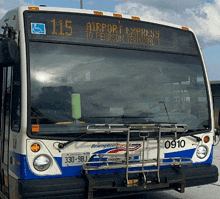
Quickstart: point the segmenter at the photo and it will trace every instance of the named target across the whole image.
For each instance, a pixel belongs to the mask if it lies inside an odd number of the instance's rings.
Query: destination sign
[[[28,38],[32,40],[38,40],[62,42],[108,46],[132,48],[171,52],[198,55],[198,51],[193,34],[189,31],[182,30],[157,24],[150,23],[120,18],[83,14],[51,12],[34,12],[26,11],[25,16],[25,24]]]

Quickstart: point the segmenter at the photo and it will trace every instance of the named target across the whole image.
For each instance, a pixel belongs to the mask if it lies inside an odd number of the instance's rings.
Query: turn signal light
[[[32,144],[30,148],[32,152],[38,152],[40,149],[40,145],[36,143]]]
[[[204,139],[204,143],[208,143],[210,140],[209,136],[205,136]]]

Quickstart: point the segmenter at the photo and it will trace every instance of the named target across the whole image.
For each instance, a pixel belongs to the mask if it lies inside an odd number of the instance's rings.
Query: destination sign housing
[[[27,28],[27,35],[30,40],[38,40],[42,41],[86,44],[117,47],[141,49],[156,51],[160,51],[198,55],[198,50],[195,44],[195,40],[193,34],[189,31],[179,29],[156,24],[133,20],[103,16],[85,14],[48,12],[37,12],[25,11],[25,23]]]

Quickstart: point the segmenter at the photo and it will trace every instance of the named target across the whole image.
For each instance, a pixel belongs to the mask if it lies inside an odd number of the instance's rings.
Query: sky
[[[193,29],[198,39],[200,45],[202,49],[208,71],[209,79],[213,81],[216,80],[220,81],[220,0],[83,0],[83,8],[88,9],[106,11],[123,14],[127,14],[146,18],[150,20],[156,20],[163,21],[189,27]],[[49,7],[57,7],[80,8],[80,0],[10,0],[0,0],[0,18],[9,10],[22,5],[34,6],[45,5]]]

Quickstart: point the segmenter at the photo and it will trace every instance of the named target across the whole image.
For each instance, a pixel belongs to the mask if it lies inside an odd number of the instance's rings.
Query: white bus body
[[[96,11],[65,8],[35,7],[20,7],[7,13],[0,22],[3,27],[0,41],[1,111],[1,131],[0,198],[43,198],[47,199],[62,198],[106,198],[110,197],[141,194],[151,190],[174,189],[182,193],[188,187],[212,183],[218,181],[218,168],[212,164],[213,154],[214,121],[210,87],[202,54],[196,38],[192,30],[188,28],[157,21],[149,21],[134,17]]]

